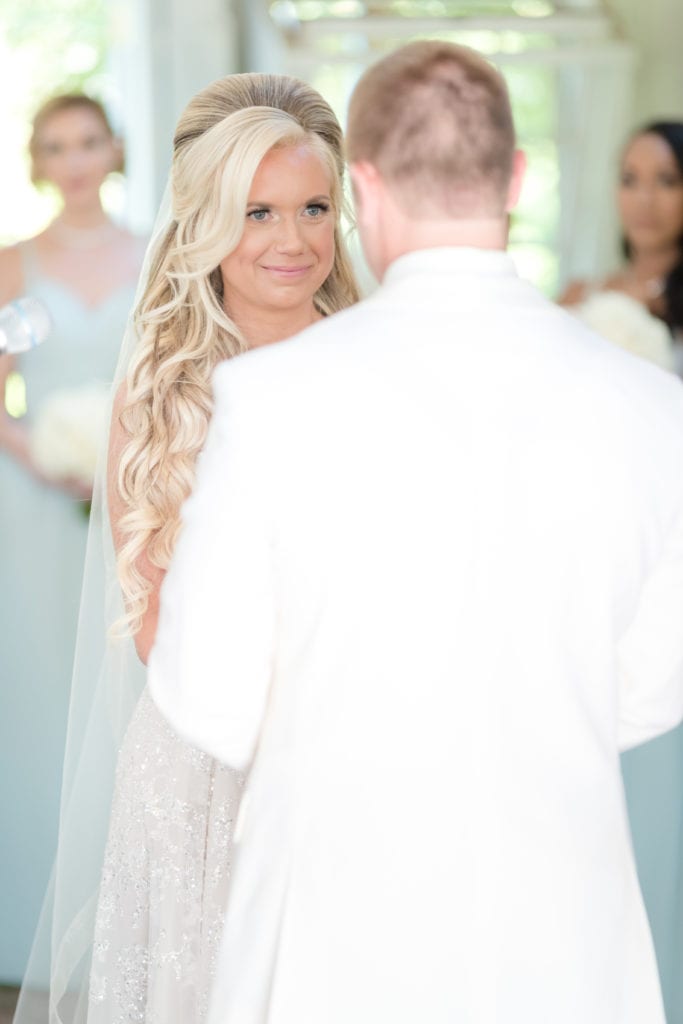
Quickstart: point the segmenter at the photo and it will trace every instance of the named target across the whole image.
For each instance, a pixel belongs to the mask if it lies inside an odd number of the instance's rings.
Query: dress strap
[[[20,258],[23,282],[23,292],[27,294],[31,292],[35,284],[41,276],[38,259],[37,249],[33,239],[28,239],[21,242],[17,246]]]

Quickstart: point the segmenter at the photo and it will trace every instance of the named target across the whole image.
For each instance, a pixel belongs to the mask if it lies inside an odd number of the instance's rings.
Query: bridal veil
[[[59,835],[56,855],[13,1023],[85,1024],[88,1012],[88,985],[96,909],[113,792],[117,756],[129,720],[144,686],[144,667],[139,661],[132,639],[112,636],[112,627],[124,614],[107,506],[106,479],[109,427],[101,443],[94,486],[75,651],[60,806]],[[157,247],[172,221],[170,189],[167,185],[143,263],[133,308],[129,314],[110,395],[108,424],[114,395],[125,378],[137,340],[134,312],[145,290]]]

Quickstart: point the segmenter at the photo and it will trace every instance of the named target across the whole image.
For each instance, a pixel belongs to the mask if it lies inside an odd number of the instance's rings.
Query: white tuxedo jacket
[[[620,775],[619,750],[670,729],[683,717],[683,389],[676,379],[604,342],[517,277],[505,253],[436,248],[399,258],[373,297],[293,339],[223,364],[215,376],[215,413],[175,559],[163,588],[160,627],[148,678],[159,708],[182,735],[233,766],[252,766],[238,830],[236,866],[210,1021],[214,1024],[654,1024],[664,1020],[650,936],[635,874]]]

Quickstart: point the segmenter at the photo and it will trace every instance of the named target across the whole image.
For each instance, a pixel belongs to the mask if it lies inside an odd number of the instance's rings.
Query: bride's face
[[[271,150],[261,162],[254,177],[249,194],[243,235],[236,249],[221,262],[226,309],[248,335],[249,319],[271,311],[290,311],[299,315],[308,306],[313,307],[313,297],[331,272],[335,254],[335,231],[336,215],[332,203],[332,184],[329,170],[320,157],[309,147],[303,144]]]
[[[665,139],[654,133],[646,133],[635,137],[627,147],[622,160],[620,185],[618,195],[619,212],[625,237],[635,250],[648,251],[664,250],[678,246],[683,235],[683,175],[675,156]]]

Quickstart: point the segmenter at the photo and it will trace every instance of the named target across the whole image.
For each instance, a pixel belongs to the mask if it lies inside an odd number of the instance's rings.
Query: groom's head
[[[363,242],[372,268],[381,277],[399,242],[398,235],[414,237],[416,244],[407,243],[403,249],[427,247],[431,244],[477,244],[477,224],[489,238],[494,223],[500,232],[521,184],[522,160],[515,151],[515,136],[509,98],[504,80],[488,61],[469,48],[438,41],[422,41],[400,48],[370,68],[359,81],[350,103],[347,133],[347,147]],[[465,240],[457,241],[466,225]]]

